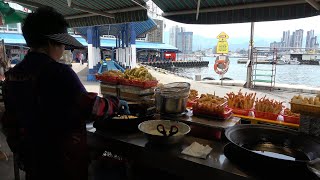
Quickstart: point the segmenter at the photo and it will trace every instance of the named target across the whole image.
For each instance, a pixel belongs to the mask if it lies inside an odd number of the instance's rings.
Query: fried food
[[[109,71],[104,72],[103,71],[102,76],[107,76],[118,77],[122,77],[123,75],[124,74],[120,71],[113,70],[109,70]]]
[[[245,109],[252,109],[253,107],[256,95],[256,93],[252,93],[246,94],[248,93],[243,94],[240,89],[238,93],[239,94],[236,94],[232,92],[231,93],[227,93],[227,96],[224,97],[227,98],[228,103],[228,107],[232,108]]]
[[[138,68],[128,69],[124,72],[124,78],[131,80],[147,81],[156,80],[156,78],[155,78],[149,73],[147,69],[142,66]]]
[[[288,108],[284,109],[284,115],[288,116],[299,117],[300,117],[300,114],[291,112],[292,111]]]
[[[193,108],[196,109],[198,109],[204,112],[207,112],[211,114],[224,114],[225,108],[224,104],[226,103],[226,99],[211,94],[202,94],[200,98],[194,106]]]
[[[304,97],[301,95],[297,95],[299,96],[295,96],[291,99],[291,103],[299,104],[308,105],[320,106],[320,98],[318,96],[314,97]]]
[[[197,99],[198,95],[198,91],[193,89],[191,89],[190,92],[188,99],[190,101],[195,101],[193,100]]]
[[[284,106],[282,104],[283,102],[268,99],[265,95],[264,97],[259,99],[257,98],[255,102],[255,110],[258,111],[263,112],[267,112],[275,114],[279,114],[282,110]]]

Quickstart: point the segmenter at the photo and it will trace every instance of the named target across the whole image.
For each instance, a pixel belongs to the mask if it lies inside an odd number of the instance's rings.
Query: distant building
[[[157,26],[155,29],[147,33],[146,38],[147,41],[150,42],[156,42],[163,43],[163,33],[164,25],[163,20],[154,19],[152,19],[156,22]]]
[[[306,43],[306,47],[305,45],[306,50],[308,50],[312,48],[312,44],[314,44],[314,42],[312,42],[312,39],[314,39],[314,30],[309,30],[311,31],[307,31]]]
[[[169,44],[176,47],[183,53],[190,53],[192,52],[193,40],[193,32],[186,32],[186,29],[183,27],[175,26],[170,28],[169,40]]]
[[[192,48],[193,36],[193,32],[186,32],[182,31],[177,34],[177,48],[183,53],[192,53]]]
[[[294,47],[294,39],[295,33],[294,31],[292,35],[290,35],[289,46],[290,47]]]
[[[319,44],[317,40],[317,36],[313,36],[315,37],[312,37],[310,41],[310,45],[309,50],[319,49],[317,48],[319,48]]]
[[[290,47],[290,31],[289,30],[287,31],[283,31],[283,36],[281,40],[282,43],[283,41],[283,47],[285,48]]]
[[[177,35],[180,31],[181,33],[181,28],[177,27],[179,26],[175,26],[170,28],[169,37],[169,44],[175,47],[177,47]]]
[[[303,38],[303,29],[298,29],[300,30],[296,30],[293,34],[293,46],[291,47],[302,48]]]
[[[284,42],[279,42],[273,41],[275,42],[270,43],[270,49],[279,48],[284,47]]]

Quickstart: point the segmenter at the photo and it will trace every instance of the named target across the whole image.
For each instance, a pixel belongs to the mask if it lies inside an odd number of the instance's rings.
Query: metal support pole
[[[254,35],[254,22],[251,22],[251,31],[249,47],[249,57],[248,61],[249,60],[247,64],[247,75],[245,87],[247,88],[251,88],[252,86],[252,73],[253,57],[253,51],[254,41],[253,43]]]
[[[122,47],[123,49],[124,47],[124,30],[122,29],[121,33]]]
[[[129,24],[128,22],[125,26],[125,30],[126,34],[125,32],[126,36],[126,40],[125,38],[126,42],[126,47],[129,47],[129,32],[130,34],[129,29]]]

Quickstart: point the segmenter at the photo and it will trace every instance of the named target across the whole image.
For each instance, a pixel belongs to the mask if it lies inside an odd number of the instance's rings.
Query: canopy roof
[[[165,0],[152,0],[163,12],[164,17],[177,22],[192,24],[224,24],[233,23],[254,22],[265,21],[282,20],[302,18],[318,15],[320,8],[319,0],[243,0]]]
[[[131,23],[136,33],[136,36],[139,37],[142,35],[146,34],[146,33],[155,28],[156,28],[157,24],[150,18],[148,20],[140,22],[133,22]],[[121,24],[116,24],[99,26],[98,28],[100,37],[101,36],[106,35],[110,35],[117,36],[126,25],[128,23],[125,23]],[[82,36],[87,37],[87,27],[82,27],[80,28],[75,28],[76,32],[80,33]],[[129,33],[129,38],[131,34],[132,33]],[[129,28],[131,28],[130,25]]]
[[[173,51],[177,51],[179,50],[175,47],[168,44],[160,43],[153,43],[149,42],[137,41],[136,44],[136,48],[142,50],[142,49],[151,50],[158,50]],[[9,33],[0,33],[0,39],[4,39],[5,44],[8,45],[14,45],[18,46],[25,45],[26,43],[24,37],[21,35],[23,34]],[[108,39],[102,38],[100,39],[101,45],[101,47],[109,48],[116,47],[116,40],[114,39]],[[88,45],[85,39],[79,36],[75,35],[74,37],[81,43],[85,46],[89,46]]]
[[[137,21],[144,21],[148,19],[147,12],[145,5],[145,0],[9,0],[19,4],[31,10],[34,10],[39,7],[44,6],[50,6],[54,8],[59,12],[64,15],[68,22],[71,27],[76,27],[91,26],[109,24],[121,23]]]

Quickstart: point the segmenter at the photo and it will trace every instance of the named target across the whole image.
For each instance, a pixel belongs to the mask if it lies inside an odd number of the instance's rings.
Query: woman
[[[29,14],[24,21],[22,29],[23,35],[30,50],[22,62],[17,65],[6,73],[6,78],[3,89],[5,105],[6,110],[2,120],[3,126],[7,137],[7,141],[11,149],[19,158],[22,163],[22,167],[26,172],[26,180],[51,179],[60,179],[76,180],[87,179],[88,154],[87,150],[85,122],[93,113],[95,117],[110,115],[117,111],[121,110],[121,104],[126,105],[123,113],[129,113],[125,102],[121,101],[114,97],[102,98],[93,93],[88,93],[73,70],[69,66],[57,62],[61,57],[66,47],[71,48],[82,48],[82,44],[67,33],[67,29],[68,25],[63,16],[50,7],[40,7],[35,12]]]

